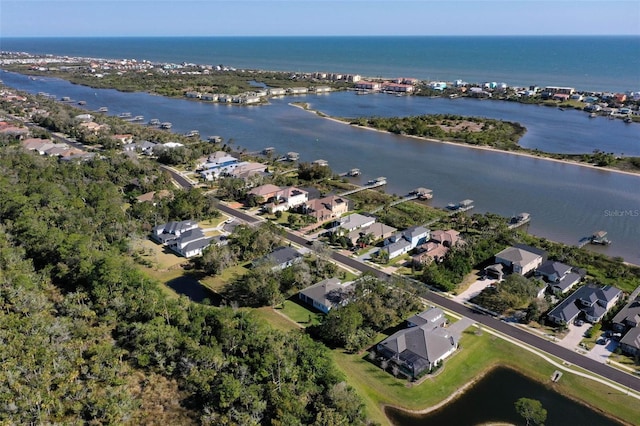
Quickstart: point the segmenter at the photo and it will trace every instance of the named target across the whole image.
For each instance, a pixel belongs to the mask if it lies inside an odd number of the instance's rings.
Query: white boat
[[[151,126],[159,126],[161,123],[159,119],[153,118],[155,119],[151,119],[148,124]]]
[[[123,112],[118,115],[119,118],[131,118],[131,113],[127,112]]]
[[[165,129],[171,129],[172,125],[172,123],[168,122],[163,122],[162,124],[161,122],[160,128]]]
[[[136,116],[131,120],[136,121],[142,121],[144,120],[144,116],[140,115]]]
[[[102,113],[106,113],[108,112],[108,108],[106,107],[100,107],[98,110],[98,112]]]

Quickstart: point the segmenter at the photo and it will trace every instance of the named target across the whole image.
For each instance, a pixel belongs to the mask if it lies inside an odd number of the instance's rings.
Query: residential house
[[[286,89],[282,88],[272,88],[268,89],[269,96],[282,96],[286,94]]]
[[[272,270],[280,269],[284,269],[295,264],[303,260],[302,256],[298,251],[291,247],[287,246],[283,246],[277,248],[267,255],[252,262],[252,266],[255,267],[264,264],[272,265]]]
[[[154,227],[152,231],[152,238],[158,242],[169,247],[173,251],[187,258],[202,254],[203,250],[210,245],[212,239],[205,236],[203,231],[198,226],[195,222],[188,220],[187,221],[171,222]]]
[[[630,295],[626,304],[614,317],[612,320],[612,327],[615,332],[623,332],[629,329],[638,327],[640,323],[640,285]]]
[[[133,142],[133,135],[131,134],[116,134],[112,136],[112,140],[113,139],[117,141],[121,144],[128,144]]]
[[[389,260],[406,253],[427,241],[429,239],[430,231],[422,226],[413,226],[399,233],[394,234],[385,241],[385,246],[381,249],[388,253]]]
[[[207,181],[211,181],[221,175],[231,173],[240,163],[238,159],[222,151],[218,151],[207,158],[207,162],[199,165],[200,176]]]
[[[319,282],[300,291],[299,294],[299,299],[322,312],[327,313],[333,308],[346,305],[348,303],[353,292],[353,282],[346,283],[342,284],[338,278],[330,278]]]
[[[267,175],[267,166],[261,163],[251,162],[239,162],[234,169],[230,170],[225,173],[230,176],[242,179],[247,179],[253,176],[258,175]]]
[[[538,268],[546,259],[546,253],[539,249],[533,247],[521,245],[516,245],[505,249],[495,255],[495,263],[499,263],[505,266],[510,272],[524,276]]]
[[[315,218],[319,222],[323,222],[327,220],[336,218],[347,212],[349,208],[348,199],[334,195],[330,195],[326,197],[308,200],[305,206],[306,215],[307,214]]]
[[[260,203],[264,203],[276,197],[276,195],[281,189],[280,187],[272,184],[266,184],[251,189],[247,194],[257,197],[260,201]]]
[[[138,149],[145,155],[152,155],[154,154],[154,150],[158,144],[148,141],[142,141],[138,143]]]
[[[457,231],[451,229],[449,230],[439,230],[431,231],[430,236],[431,241],[437,243],[446,247],[450,248],[454,247],[463,242],[459,235],[460,233]]]
[[[571,266],[555,261],[547,260],[540,265],[535,271],[535,275],[544,279],[549,285],[550,290],[555,294],[563,294],[569,291],[574,286],[582,280],[583,274],[575,271]]]
[[[377,91],[381,90],[382,84],[379,82],[366,81],[362,80],[355,83],[354,86],[356,89]]]
[[[165,189],[158,191],[154,191],[148,192],[135,198],[137,202],[153,202],[153,205],[155,205],[157,200],[169,197],[172,195],[171,191]]]
[[[304,94],[308,93],[308,88],[304,87],[292,87],[287,89],[287,94],[295,95],[298,94]]]
[[[295,187],[287,187],[281,189],[276,192],[273,202],[265,205],[265,209],[270,212],[285,211],[305,204],[308,200],[308,192]]]
[[[619,344],[620,349],[625,353],[632,356],[636,356],[640,355],[640,327],[635,327],[626,332],[620,341]]]
[[[371,242],[377,241],[382,239],[386,239],[392,236],[397,230],[397,229],[382,223],[376,222],[368,226],[362,228],[356,229],[348,233],[346,237],[350,241],[352,245],[355,245],[362,236],[371,235]]]
[[[334,228],[340,228],[346,231],[347,233],[357,229],[369,226],[375,223],[375,217],[367,216],[356,213],[342,217],[334,223]]]
[[[380,356],[398,365],[403,372],[414,378],[425,372],[429,372],[457,349],[459,338],[459,333],[443,327],[444,323],[441,319],[434,319],[437,315],[432,316],[431,309],[425,313],[420,314],[411,318],[411,326],[395,333],[377,345],[376,350]]]
[[[588,284],[580,288],[570,295],[549,312],[548,316],[549,320],[559,325],[569,324],[576,319],[582,313],[588,322],[595,323],[601,320],[604,315],[613,307],[620,297],[622,293],[619,289],[608,285],[603,287],[593,284]]]
[[[407,319],[407,327],[417,327],[426,325],[430,328],[434,329],[438,327],[444,327],[447,321],[443,311],[439,308],[435,307],[430,307],[430,308]]]
[[[418,267],[429,264],[434,261],[439,262],[443,261],[446,255],[450,248],[444,245],[445,244],[440,244],[434,241],[430,241],[417,247],[417,253],[412,256],[412,263]]]
[[[197,228],[198,226],[196,222],[189,220],[184,221],[174,221],[159,225],[153,228],[151,237],[158,242],[164,244],[179,238],[182,233]]]

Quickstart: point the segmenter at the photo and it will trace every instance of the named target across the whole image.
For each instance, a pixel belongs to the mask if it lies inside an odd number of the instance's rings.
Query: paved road
[[[480,314],[468,307],[431,291],[427,291],[423,296],[427,300],[444,308],[460,315],[465,316],[483,325],[559,358],[565,361],[640,392],[640,378],[613,368],[535,335],[487,315]],[[334,251],[331,256],[334,260],[361,272],[369,272],[380,278],[389,279],[390,275],[371,266],[350,257]],[[253,216],[232,208],[221,203],[218,207],[221,211],[245,221],[251,225],[261,221]],[[285,231],[286,238],[293,242],[303,246],[307,245],[313,241],[289,231]],[[182,180],[176,179],[181,186],[189,188],[192,184],[183,177],[171,170],[167,170],[174,176],[179,176]]]
[[[188,179],[178,172],[171,168],[165,165],[160,165],[160,167],[169,173],[170,173],[174,181],[180,186],[185,189],[189,189],[193,187],[194,186],[189,179]]]

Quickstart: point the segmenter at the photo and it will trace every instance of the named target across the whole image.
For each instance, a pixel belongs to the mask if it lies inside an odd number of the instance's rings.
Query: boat
[[[153,118],[155,119],[152,119],[147,123],[151,126],[159,126],[161,124],[159,119]]]
[[[62,102],[70,102],[71,100],[71,98],[67,96],[63,96],[61,99]]]
[[[108,108],[103,106],[98,109],[98,112],[102,113],[106,113],[108,112]]]
[[[131,113],[127,112],[123,112],[118,115],[119,118],[131,118]]]
[[[512,217],[509,222],[508,228],[511,229],[516,228],[530,222],[531,218],[529,213],[524,212]]]
[[[134,121],[142,121],[144,120],[144,116],[140,115],[136,116],[131,120]]]
[[[199,134],[200,134],[198,130],[190,130],[189,132],[185,133],[185,136],[188,137],[192,137],[199,136]]]
[[[172,123],[170,122],[164,122],[160,124],[160,128],[165,129],[171,129],[172,125]]]
[[[86,101],[81,101],[83,100],[79,101],[78,100],[78,105],[82,105],[80,106],[86,105]]]
[[[353,168],[355,169],[351,169],[348,173],[348,176],[353,177],[359,176],[361,174],[360,169],[356,168]]]
[[[379,186],[386,185],[387,181],[386,182],[386,177],[379,177],[368,181],[367,184],[369,186]]]

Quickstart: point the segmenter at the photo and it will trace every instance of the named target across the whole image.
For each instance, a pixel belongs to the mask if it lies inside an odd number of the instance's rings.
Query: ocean
[[[459,79],[472,83],[491,82],[504,82],[512,86],[568,86],[585,91],[640,91],[640,37],[636,36],[447,36],[415,36],[373,37],[199,37],[37,38],[0,38],[0,50],[47,54],[101,58],[134,59],[168,63],[222,64],[240,69],[257,69],[299,72],[329,72],[358,74],[369,77],[411,77],[420,79],[453,81]]]

